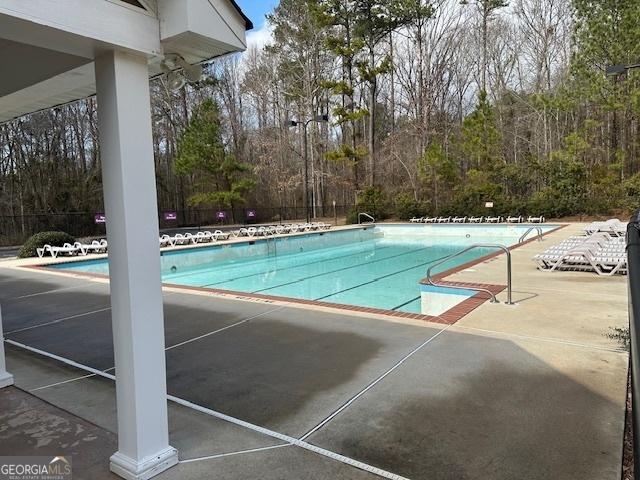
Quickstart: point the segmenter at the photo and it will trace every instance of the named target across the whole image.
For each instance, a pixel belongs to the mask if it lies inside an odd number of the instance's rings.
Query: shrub
[[[357,224],[358,222],[358,213],[359,213],[357,209],[352,209],[347,213],[346,220],[346,224]]]
[[[628,351],[630,350],[630,329],[628,328],[610,327],[610,332],[604,335],[607,337],[614,340],[618,341],[623,348]]]
[[[405,193],[401,193],[396,198],[396,215],[401,220],[408,220],[414,217],[419,217],[424,215],[426,210],[426,205],[416,200],[412,195]]]
[[[75,238],[68,234],[63,232],[40,232],[29,238],[23,245],[18,255],[21,258],[33,257],[37,255],[36,248],[41,248],[45,245],[58,246],[62,246],[66,243],[74,244]]]
[[[374,216],[378,220],[383,220],[389,217],[390,213],[390,207],[382,189],[379,187],[374,187],[368,186],[358,194],[356,208],[360,212],[365,212]],[[357,212],[355,212],[356,216],[356,220],[352,223],[357,223]],[[347,219],[352,219],[350,214]]]

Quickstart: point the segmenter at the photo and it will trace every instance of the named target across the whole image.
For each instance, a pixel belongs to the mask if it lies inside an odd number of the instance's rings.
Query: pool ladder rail
[[[488,248],[499,249],[505,252],[507,256],[507,300],[505,304],[510,305],[514,305],[512,298],[512,276],[511,253],[509,249],[506,246],[498,244],[474,244],[460,251],[448,256],[433,264],[427,270],[426,279],[428,284],[435,287],[448,288],[453,288],[465,290],[474,290],[486,293],[491,296],[491,303],[500,303],[494,293],[486,289],[478,287],[466,287],[444,284],[438,284],[434,282],[431,273],[434,268],[443,264],[452,259],[460,256],[472,250],[479,248]]]
[[[368,222],[375,224],[375,218],[371,215],[367,213],[363,212],[362,212],[358,214],[358,223],[360,226],[363,222],[362,221],[362,216],[371,220],[371,222]]]
[[[538,226],[533,226],[528,229],[519,239],[518,243],[522,243],[525,240],[529,233],[535,230],[536,230],[537,235],[533,238],[537,238],[539,242],[543,242],[543,236],[544,234],[542,228]]]

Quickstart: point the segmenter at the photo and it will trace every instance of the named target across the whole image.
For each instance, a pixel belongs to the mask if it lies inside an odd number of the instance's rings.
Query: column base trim
[[[13,375],[7,372],[3,372],[1,373],[0,374],[0,388],[3,388],[14,385],[14,379]]]
[[[112,455],[110,459],[110,471],[127,480],[147,480],[157,475],[174,466],[178,463],[178,453],[176,449],[172,447],[168,448],[143,461],[139,462],[119,452]]]

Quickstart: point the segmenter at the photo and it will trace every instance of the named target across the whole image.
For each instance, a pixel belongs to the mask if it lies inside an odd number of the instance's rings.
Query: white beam
[[[100,51],[113,46],[142,53],[149,56],[162,55],[162,47],[160,43],[160,24],[155,15],[142,9],[115,2],[100,0],[1,0],[0,5],[0,37],[19,42],[50,49],[91,59]]]
[[[14,384],[12,375],[6,371],[6,362],[5,357],[4,342],[2,322],[2,315],[0,309],[0,389]]]
[[[116,51],[100,55],[95,61],[99,127],[108,242],[115,363],[118,424],[118,451],[111,458],[111,470],[124,478],[134,480],[148,479],[175,465],[178,460],[177,451],[169,446],[166,394],[166,377],[163,308],[162,301],[158,222],[147,61],[144,57]]]

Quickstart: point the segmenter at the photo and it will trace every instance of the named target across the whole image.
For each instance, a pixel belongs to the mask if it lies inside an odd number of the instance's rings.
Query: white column
[[[112,316],[115,360],[118,425],[118,451],[111,458],[111,471],[127,479],[148,479],[175,465],[178,460],[177,451],[168,444],[164,327],[158,238],[159,234],[152,136],[148,71],[146,57],[112,50],[96,58],[95,65],[104,195],[108,237]]]
[[[12,375],[6,371],[6,364],[5,357],[4,342],[2,320],[2,315],[0,309],[0,388],[2,388],[13,385],[14,381]]]

